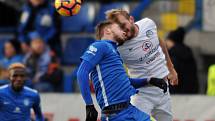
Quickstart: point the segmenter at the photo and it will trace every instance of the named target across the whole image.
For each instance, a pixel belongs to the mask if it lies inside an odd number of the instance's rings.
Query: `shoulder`
[[[26,96],[32,99],[34,103],[37,103],[39,101],[40,103],[40,96],[37,90],[29,88],[29,87],[24,86],[25,96]]]
[[[4,90],[8,88],[9,85],[2,85],[4,86],[0,86],[0,93],[4,91]]]
[[[102,41],[95,41],[97,42],[92,43],[89,47],[88,49],[95,52],[99,50],[103,50],[107,48],[107,46],[106,42]]]
[[[145,17],[147,18],[144,18],[140,20],[135,22],[137,24],[144,24],[149,23],[154,24],[155,23],[152,19]]]
[[[134,23],[137,24],[139,26],[156,26],[155,22],[151,19],[149,18],[144,18]]]
[[[24,86],[24,88],[25,92],[29,93],[33,95],[39,95],[38,91],[34,89],[32,89],[28,87]]]

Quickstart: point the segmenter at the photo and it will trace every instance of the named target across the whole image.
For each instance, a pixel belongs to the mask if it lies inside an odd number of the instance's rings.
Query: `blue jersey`
[[[33,108],[36,116],[36,121],[44,121],[44,119],[41,112],[40,105],[40,99],[39,95],[37,91],[29,88],[28,87],[24,87],[22,91],[18,93],[12,90],[11,85],[5,85],[1,87],[0,88],[0,121],[30,121],[31,119],[31,108]]]
[[[82,59],[89,62],[94,68],[91,72],[91,78],[93,82],[96,95],[97,101],[101,108],[102,109],[107,106],[114,104],[116,104],[122,102],[130,101],[130,96],[136,93],[136,89],[132,86],[131,85],[130,81],[123,67],[121,58],[117,50],[117,45],[115,42],[107,40],[101,40],[103,41],[99,41],[95,42],[89,46],[88,50],[83,54]]]

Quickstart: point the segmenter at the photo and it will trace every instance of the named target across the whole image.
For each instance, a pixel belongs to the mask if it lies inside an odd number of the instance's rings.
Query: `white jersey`
[[[145,18],[135,23],[138,26],[139,30],[138,35],[134,38],[130,40],[128,40],[122,45],[118,47],[118,49],[122,58],[128,69],[129,76],[133,78],[143,78],[150,77],[163,78],[168,75],[169,72],[167,67],[166,64],[165,56],[159,44],[159,40],[157,34],[157,29],[156,25],[152,20],[148,18]]]

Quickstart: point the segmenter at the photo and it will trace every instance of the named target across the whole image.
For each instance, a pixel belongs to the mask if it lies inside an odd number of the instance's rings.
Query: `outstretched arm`
[[[170,80],[170,84],[173,85],[178,85],[178,79],[177,72],[176,72],[171,60],[169,56],[169,53],[168,53],[166,45],[164,41],[160,39],[159,38],[160,45],[162,49],[163,53],[164,52],[167,63],[167,66],[170,73],[169,72],[168,79]]]
[[[149,83],[150,78],[136,79],[138,78],[129,78],[132,86],[136,88],[139,88],[145,86]]]
[[[146,86],[148,84],[154,85],[155,86],[163,90],[164,93],[166,93],[168,85],[167,84],[165,80],[157,78],[147,78],[139,79],[133,78],[129,78],[132,85],[136,88],[138,88]]]

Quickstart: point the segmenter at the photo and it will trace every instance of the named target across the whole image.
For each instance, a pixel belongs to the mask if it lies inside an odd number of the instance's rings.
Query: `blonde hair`
[[[20,63],[15,63],[11,64],[8,68],[8,72],[9,71],[13,69],[18,68],[26,69],[26,66],[24,64]]]
[[[110,10],[109,10],[105,12],[106,18],[108,20],[115,21],[113,22],[118,22],[117,16],[120,15],[124,16],[125,18],[129,20],[130,16],[128,12],[128,11],[121,9],[112,9]]]
[[[96,30],[96,39],[99,40],[104,36],[104,30],[106,27],[111,25],[112,23],[113,22],[109,21],[105,20],[107,21],[103,21],[98,24],[97,23]]]

